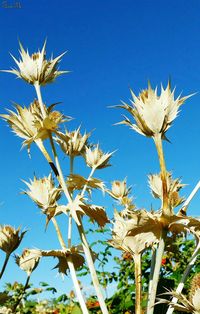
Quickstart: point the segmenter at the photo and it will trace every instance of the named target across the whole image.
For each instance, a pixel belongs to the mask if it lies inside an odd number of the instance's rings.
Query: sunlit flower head
[[[41,255],[39,250],[32,249],[34,250],[29,249],[25,249],[22,254],[21,256],[17,255],[15,256],[15,260],[18,266],[27,273],[28,277],[33,272],[38,265]]]
[[[56,201],[60,198],[61,190],[54,185],[54,181],[51,174],[47,177],[45,177],[37,179],[35,176],[33,180],[32,181],[31,179],[29,183],[24,181],[27,186],[28,186],[29,190],[25,191],[25,194],[27,194],[41,209],[45,211],[48,209],[57,205]]]
[[[64,153],[72,157],[78,156],[82,155],[85,151],[85,148],[87,144],[87,141],[90,135],[90,133],[84,133],[83,136],[80,132],[80,127],[72,132],[66,131],[65,134],[61,132],[58,132],[56,140],[60,146]]]
[[[42,49],[42,50],[37,52],[30,55],[28,51],[29,50],[25,51],[21,43],[19,43],[20,47],[19,54],[20,52],[21,59],[18,61],[15,57],[11,55],[18,67],[18,69],[6,70],[5,71],[15,74],[18,77],[23,79],[30,84],[34,84],[45,85],[52,82],[59,76],[64,73],[67,73],[67,71],[58,71],[58,64],[65,53],[62,54],[55,58],[51,57],[48,61],[46,58],[46,40]]]
[[[129,192],[130,194],[131,187],[127,188],[127,186],[126,179],[122,181],[120,181],[116,180],[112,182],[112,186],[111,190],[108,190],[108,193],[114,198],[118,200],[128,196]]]
[[[9,125],[15,134],[20,137],[24,139],[23,146],[27,146],[29,151],[31,143],[38,139],[44,140],[49,137],[49,132],[55,132],[59,129],[59,124],[67,120],[68,118],[64,116],[58,111],[53,111],[54,105],[48,107],[44,107],[46,111],[46,116],[47,117],[43,118],[38,101],[34,100],[29,107],[23,107],[17,104],[15,107],[17,112],[11,110],[7,110],[9,114],[2,114],[0,115]]]
[[[184,200],[185,199],[179,196],[179,192],[182,187],[184,187],[184,184],[181,183],[179,179],[174,179],[172,178],[172,174],[168,172],[166,176],[167,189],[169,204],[170,208],[172,209],[180,205]],[[152,193],[155,198],[160,198],[162,201],[163,195],[162,188],[162,184],[161,175],[159,174],[152,174],[154,175],[149,175],[149,183],[151,190]]]
[[[26,231],[20,233],[20,228],[16,229],[9,225],[4,225],[6,226],[0,226],[0,249],[4,251],[6,254],[10,254],[15,250],[17,249],[21,242],[23,238]]]
[[[86,147],[86,150],[84,155],[86,162],[87,166],[91,167],[89,168],[101,169],[110,166],[109,161],[110,158],[113,153],[106,153],[104,154],[102,150],[99,149],[99,145],[95,145],[97,146],[94,148]]]
[[[124,103],[124,101],[122,105],[116,106],[127,110],[131,114],[135,121],[135,124],[127,117],[121,122],[118,124],[125,124],[129,126],[134,130],[139,133],[145,136],[153,137],[159,133],[165,139],[165,133],[171,125],[173,121],[177,116],[179,111],[179,107],[185,102],[185,100],[191,96],[186,96],[181,98],[180,95],[176,98],[174,97],[175,90],[171,90],[169,82],[165,90],[161,85],[161,91],[159,96],[157,92],[157,87],[154,91],[149,83],[148,89],[144,90],[137,97],[131,89],[132,98],[131,105]]]

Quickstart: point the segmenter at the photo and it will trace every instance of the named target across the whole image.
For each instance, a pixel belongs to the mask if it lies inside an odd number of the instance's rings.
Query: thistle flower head
[[[28,49],[26,52],[20,42],[20,49],[19,51],[21,58],[19,61],[13,56],[11,55],[18,67],[18,69],[6,70],[6,71],[14,74],[18,77],[33,85],[37,83],[37,84],[41,85],[45,85],[52,82],[59,76],[64,73],[67,73],[67,71],[58,71],[58,64],[65,53],[64,53],[53,59],[53,57],[47,61],[46,56],[46,42],[45,42],[41,51],[29,55]]]
[[[59,124],[67,120],[67,117],[63,116],[60,112],[56,111],[52,111],[55,105],[51,105],[50,107],[44,107],[46,111],[46,116],[47,117],[43,118],[38,101],[34,100],[29,107],[23,107],[17,104],[16,105],[16,112],[11,110],[7,110],[9,114],[2,114],[0,115],[9,125],[15,134],[24,140],[22,147],[27,146],[28,150],[33,142],[38,139],[45,140],[49,136],[48,132],[56,132],[59,127]]]
[[[159,96],[157,92],[157,87],[154,91],[149,83],[148,89],[144,90],[137,97],[131,89],[132,98],[131,105],[124,103],[122,105],[116,106],[124,109],[128,111],[135,120],[135,124],[127,117],[120,123],[125,124],[131,127],[132,129],[141,134],[148,137],[153,137],[158,134],[161,134],[164,139],[165,137],[165,133],[171,125],[173,121],[177,116],[179,111],[179,107],[184,103],[186,99],[191,96],[180,97],[179,95],[175,100],[174,94],[175,90],[171,91],[170,84],[169,82],[165,90],[161,85],[161,92]]]
[[[172,178],[172,174],[168,172],[166,176],[167,188],[168,197],[169,201],[169,205],[172,209],[180,205],[184,200],[185,199],[179,196],[179,192],[182,187],[184,187],[184,184],[181,183],[179,179],[174,179]],[[156,198],[160,198],[162,201],[163,195],[162,188],[162,184],[161,175],[159,174],[152,174],[154,175],[149,175],[149,184],[151,189],[152,195]]]
[[[47,177],[37,179],[35,176],[33,180],[30,180],[30,183],[24,181],[27,186],[28,186],[29,190],[25,191],[25,195],[26,194],[41,208],[45,211],[49,208],[51,207],[55,207],[57,205],[56,202],[60,197],[61,191],[59,188],[55,187],[53,179],[51,174]]]
[[[109,161],[110,158],[113,153],[106,153],[104,154],[102,150],[99,149],[99,145],[96,145],[96,147],[92,149],[90,147],[86,147],[85,155],[84,155],[86,162],[87,166],[91,167],[89,168],[101,169],[110,166]]]
[[[112,182],[112,186],[111,190],[108,190],[108,192],[114,199],[121,200],[124,198],[126,198],[130,192],[131,188],[132,187],[127,188],[127,186],[126,179],[122,181],[120,181],[116,180]]]
[[[60,132],[57,133],[58,137],[57,136],[56,140],[60,146],[64,153],[72,157],[78,156],[82,155],[85,151],[85,148],[87,144],[87,141],[90,135],[90,133],[84,133],[83,136],[80,132],[80,126],[79,128],[71,132],[67,131],[66,132],[65,134]]]
[[[16,229],[9,225],[4,225],[6,226],[0,226],[0,249],[4,251],[7,254],[11,254],[14,250],[18,249],[17,248],[20,244],[26,232],[26,231],[20,233],[20,228]]]
[[[41,255],[40,251],[38,250],[25,249],[22,254],[21,256],[17,255],[15,256],[15,260],[18,266],[27,273],[28,277],[33,272],[38,265]]]

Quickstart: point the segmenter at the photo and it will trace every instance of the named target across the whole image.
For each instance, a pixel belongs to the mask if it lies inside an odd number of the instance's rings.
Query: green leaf
[[[82,312],[79,306],[77,305],[75,305],[72,310],[71,313],[72,314],[82,314]]]

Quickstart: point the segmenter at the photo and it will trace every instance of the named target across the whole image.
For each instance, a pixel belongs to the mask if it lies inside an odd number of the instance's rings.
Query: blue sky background
[[[8,52],[18,57],[18,37],[31,53],[43,45],[45,38],[47,38],[47,54],[56,56],[64,51],[68,51],[60,65],[61,69],[68,70],[72,72],[57,79],[55,83],[42,88],[43,100],[48,104],[61,101],[60,110],[76,119],[69,123],[69,130],[82,124],[82,129],[89,131],[95,129],[92,136],[92,142],[98,142],[105,151],[117,150],[112,159],[112,167],[101,171],[95,175],[102,178],[107,184],[114,179],[123,179],[127,176],[128,184],[133,186],[133,193],[137,206],[149,209],[152,203],[157,208],[158,204],[151,197],[147,183],[147,174],[159,171],[157,157],[152,140],[145,138],[123,126],[113,126],[114,122],[120,122],[122,111],[108,108],[108,106],[119,104],[120,100],[129,101],[130,96],[129,87],[137,93],[147,86],[147,79],[151,80],[153,87],[162,83],[166,86],[169,76],[176,87],[176,97],[180,92],[185,95],[197,92],[182,108],[181,112],[168,133],[171,144],[165,142],[164,146],[168,170],[172,170],[175,177],[181,177],[183,182],[188,184],[184,190],[183,195],[187,196],[199,179],[199,161],[200,153],[199,138],[200,126],[199,122],[200,110],[200,1],[172,0],[167,1],[157,0],[122,0],[82,1],[62,0],[56,1],[48,0],[20,0],[21,9],[3,8],[0,0],[0,69],[9,69],[15,65]],[[36,148],[32,147],[32,159],[29,159],[25,149],[20,152],[21,140],[12,134],[4,122],[0,122],[1,152],[0,156],[1,172],[0,207],[0,223],[26,227],[29,231],[19,249],[18,254],[25,247],[37,247],[47,249],[59,247],[51,224],[45,234],[44,229],[45,219],[30,200],[19,192],[25,187],[21,179],[27,180],[33,177],[34,173],[38,176],[48,175],[50,169]],[[24,82],[7,73],[0,73],[0,95],[1,113],[5,113],[5,108],[11,108],[13,100],[22,105],[28,105],[35,97],[34,89]],[[56,275],[56,271],[50,271],[57,262],[51,259],[46,265],[44,260],[33,274],[32,281],[36,284],[42,280],[54,285],[62,292],[71,289],[71,282],[67,277],[63,283]],[[12,260],[3,281],[25,281],[25,274],[16,267]],[[109,218],[113,217],[113,206],[108,197],[103,198],[97,193],[94,200],[106,207]],[[199,193],[191,204],[189,214],[199,216]],[[65,174],[68,174],[68,161],[61,156]],[[6,3],[11,6],[16,3],[11,0]],[[74,241],[78,241],[78,235],[74,232]],[[81,168],[77,159],[76,168]],[[1,262],[4,254],[0,254]]]

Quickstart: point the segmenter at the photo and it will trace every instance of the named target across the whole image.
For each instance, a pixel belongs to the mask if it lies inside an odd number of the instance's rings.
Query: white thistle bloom
[[[116,180],[112,182],[112,187],[110,192],[110,190],[106,191],[114,198],[117,199],[121,199],[128,196],[129,192],[130,194],[131,187],[127,188],[126,179],[122,181],[120,181]]]
[[[42,256],[39,250],[33,249],[34,250],[29,249],[25,249],[22,254],[21,256],[17,255],[15,257],[16,262],[19,267],[26,272],[29,277],[32,272],[33,272],[38,265],[41,256]]]
[[[27,231],[25,231],[20,234],[20,228],[16,229],[9,225],[3,225],[5,226],[0,226],[0,249],[4,251],[7,254],[11,254],[14,250],[18,249],[17,248],[20,244],[26,232]]]
[[[19,43],[20,47],[19,54],[20,52],[21,59],[18,61],[15,57],[11,55],[18,67],[18,69],[4,70],[5,72],[9,72],[14,74],[18,77],[23,79],[30,84],[34,85],[35,84],[44,85],[53,82],[55,79],[57,77],[64,73],[67,73],[67,71],[58,71],[57,66],[65,52],[54,59],[52,58],[48,60],[46,58],[46,54],[45,50],[46,46],[46,40],[42,49],[42,50],[37,52],[30,55],[28,51],[29,50],[25,51],[21,43]]]
[[[187,98],[191,97],[191,95],[180,98],[180,94],[175,100],[174,94],[175,90],[171,91],[169,82],[165,90],[161,85],[161,92],[159,96],[157,93],[157,87],[154,91],[149,83],[148,89],[144,90],[137,97],[131,89],[132,98],[131,105],[124,103],[124,101],[122,105],[116,106],[127,110],[131,114],[134,119],[136,123],[132,123],[127,117],[121,122],[118,124],[125,124],[129,126],[134,130],[139,133],[145,136],[152,137],[160,133],[164,139],[165,137],[165,133],[171,125],[173,121],[177,116],[179,111],[179,107],[184,103]]]
[[[25,195],[26,194],[41,208],[45,211],[46,210],[50,208],[56,207],[57,205],[56,201],[60,198],[61,190],[56,187],[55,187],[53,179],[51,174],[47,177],[37,179],[35,176],[33,180],[30,180],[30,183],[24,181],[24,183],[28,186],[29,190],[25,191]]]
[[[105,153],[105,154],[99,149],[99,145],[95,145],[97,146],[93,149],[86,147],[85,156],[85,158],[87,166],[92,167],[90,168],[101,169],[110,166],[109,162],[108,164],[110,158],[113,153]]]

